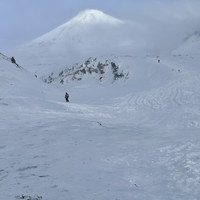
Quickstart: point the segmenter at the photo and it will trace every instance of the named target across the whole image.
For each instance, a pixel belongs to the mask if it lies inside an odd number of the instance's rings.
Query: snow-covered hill
[[[51,84],[46,84],[27,71],[19,68],[6,57],[0,54],[0,141],[0,199],[28,199],[35,200],[46,199],[50,200],[81,199],[97,199],[102,200],[109,199],[144,200],[167,199],[184,200],[198,200],[200,192],[199,186],[200,168],[200,137],[199,133],[200,125],[200,70],[199,65],[200,59],[199,55],[175,56],[164,55],[160,56],[105,56],[91,58],[72,67],[62,66],[61,72],[55,69],[47,80]],[[69,103],[65,102],[64,95],[66,91],[70,94]]]
[[[81,12],[71,20],[42,36],[22,46],[16,50],[14,54],[19,62],[26,66],[30,66],[30,64],[40,64],[41,66],[54,65],[54,67],[64,63],[74,63],[83,59],[85,59],[91,56],[100,56],[109,53],[113,53],[118,51],[123,52],[137,46],[142,46],[142,41],[138,41],[138,39],[134,39],[134,33],[129,31],[132,29],[130,24],[110,16],[100,11],[96,10],[86,10]]]
[[[200,31],[195,31],[194,33],[186,37],[180,45],[175,49],[171,52],[171,54],[176,55],[181,54],[185,55],[190,54],[199,54],[200,52]]]
[[[45,84],[34,74],[25,69],[15,62],[12,61],[12,58],[6,56],[0,53],[0,105],[21,106],[27,105],[31,106],[32,104],[36,105],[38,101],[41,103],[40,101],[44,101],[44,99],[49,98],[49,90],[50,90],[54,89]],[[59,91],[56,92],[59,93]],[[55,96],[54,99],[56,98]]]
[[[1,82],[1,86],[7,85],[8,86],[12,85],[15,83],[23,81],[23,82],[28,80],[28,81],[32,82],[30,81],[36,78],[36,77],[28,71],[20,66],[21,65],[18,65],[13,57],[11,58],[6,56],[1,53],[0,54],[0,67],[1,77],[0,77]],[[3,87],[1,87],[3,93]]]

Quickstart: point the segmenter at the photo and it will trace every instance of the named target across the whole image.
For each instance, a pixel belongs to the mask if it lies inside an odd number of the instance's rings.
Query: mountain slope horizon
[[[17,58],[23,64],[31,61],[31,63],[36,62],[37,64],[65,62],[69,62],[73,63],[80,60],[85,59],[91,56],[97,56],[106,54],[110,54],[118,52],[123,52],[132,49],[132,47],[140,46],[143,43],[134,40],[134,34],[130,31],[132,28],[128,23],[108,15],[100,11],[91,9],[83,11],[69,21],[49,32],[38,38],[23,45],[14,51]]]
[[[178,47],[174,49],[171,53],[172,54],[196,54],[200,53],[200,29],[199,31],[195,31],[195,32],[187,36]]]
[[[113,54],[120,55],[126,55],[150,54],[154,52],[154,48],[147,49],[152,45],[150,39],[146,39],[142,35],[145,31],[135,24],[121,20],[106,14],[101,11],[93,9],[87,9],[89,10],[82,11],[76,16],[67,22],[47,33],[29,42],[14,50],[12,53],[20,64],[33,72],[38,74],[39,71],[43,73],[49,73],[56,68],[68,65],[71,66],[75,63],[84,61],[90,57],[96,57]],[[194,53],[199,51],[198,42],[193,42],[193,40],[199,36],[194,34],[172,51],[171,50],[167,53],[180,54]]]
[[[22,46],[26,46],[37,43],[44,42],[48,40],[49,40],[46,44],[48,47],[48,45],[51,46],[51,44],[49,43],[52,39],[52,43],[56,41],[57,40],[61,40],[65,38],[63,37],[69,36],[73,36],[72,30],[74,30],[79,31],[80,27],[77,26],[92,25],[99,25],[101,24],[115,26],[120,25],[126,23],[122,21],[103,13],[103,12],[97,10],[91,9],[89,9],[84,11],[79,12],[79,14],[67,22],[61,25],[49,32]],[[70,34],[69,32],[70,30]]]

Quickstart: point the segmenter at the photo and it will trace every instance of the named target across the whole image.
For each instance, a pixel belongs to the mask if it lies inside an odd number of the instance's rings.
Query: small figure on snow
[[[16,64],[15,58],[13,57],[12,56],[11,61],[12,63]]]
[[[69,102],[69,94],[66,92],[65,96],[66,102]]]

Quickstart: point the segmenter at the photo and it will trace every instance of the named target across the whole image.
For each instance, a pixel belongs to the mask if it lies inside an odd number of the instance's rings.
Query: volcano
[[[22,64],[26,61],[30,64],[51,65],[54,63],[54,66],[61,63],[71,62],[72,63],[85,59],[91,56],[97,56],[107,54],[111,54],[122,51],[124,52],[132,47],[134,43],[133,39],[133,35],[129,29],[131,29],[129,24],[127,22],[117,19],[102,12],[97,10],[86,10],[81,12],[75,17],[66,23],[58,27],[46,34],[22,46],[15,51],[15,54]]]

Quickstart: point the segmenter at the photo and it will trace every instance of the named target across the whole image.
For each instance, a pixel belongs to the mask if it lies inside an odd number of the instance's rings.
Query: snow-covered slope
[[[142,41],[139,45],[137,40],[134,41],[133,34],[127,31],[131,25],[120,20],[103,13],[103,12],[96,10],[86,10],[81,12],[75,17],[66,23],[60,26],[48,33],[22,46],[16,50],[14,54],[19,61],[27,66],[31,64],[39,64],[43,66],[48,65],[54,65],[54,67],[66,62],[70,63],[74,63],[81,60],[91,56],[103,55],[107,53],[111,53],[119,51],[124,51],[128,50],[133,47],[133,45],[137,46],[142,44]]]
[[[1,86],[7,85],[8,86],[9,86],[22,81],[24,82],[25,81],[32,82],[30,81],[36,78],[36,77],[25,69],[20,66],[16,63],[13,63],[10,58],[0,53],[0,66],[1,78],[0,76]],[[2,86],[1,89],[4,89]]]
[[[153,200],[157,199],[168,200],[198,200],[200,192],[199,182],[200,172],[200,137],[199,133],[200,125],[200,70],[199,66],[200,56],[194,56],[146,56],[142,57],[118,56],[92,58],[74,66],[74,71],[68,71],[64,67],[63,72],[59,77],[60,71],[50,76],[56,80],[47,85],[27,72],[19,69],[14,65],[0,57],[1,80],[6,84],[2,85],[0,93],[0,141],[0,199],[24,199],[37,200],[46,199],[50,200],[83,199],[100,199]],[[120,72],[128,73],[127,79],[121,77],[113,82],[112,61]],[[91,67],[95,70],[99,63],[106,64],[98,68],[104,77],[100,82],[97,72],[88,74],[87,70]],[[71,80],[73,73],[85,69],[86,73],[76,75],[79,80]],[[66,91],[70,94],[69,103],[65,102],[64,95]],[[61,75],[70,75],[68,78]]]
[[[8,105],[17,106],[37,104],[38,101],[44,101],[44,99],[49,98],[49,90],[50,90],[54,89],[45,84],[38,79],[36,75],[23,68],[18,64],[16,63],[12,63],[11,58],[8,57],[0,53],[0,105]],[[59,91],[56,92],[59,93]]]
[[[190,54],[199,54],[200,52],[200,31],[195,31],[194,33],[185,38],[183,42],[175,49],[170,53],[174,55],[183,54],[183,55]]]

